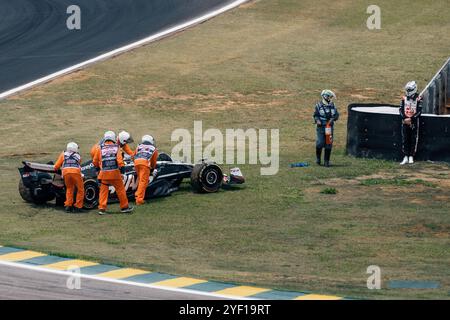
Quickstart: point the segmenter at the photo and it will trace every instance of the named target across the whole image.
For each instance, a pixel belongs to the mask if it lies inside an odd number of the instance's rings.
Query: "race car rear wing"
[[[45,164],[33,162],[23,161],[22,163],[24,164],[25,168],[25,170],[30,169],[37,171],[49,173],[56,173],[58,172],[54,169],[54,165],[50,164]]]

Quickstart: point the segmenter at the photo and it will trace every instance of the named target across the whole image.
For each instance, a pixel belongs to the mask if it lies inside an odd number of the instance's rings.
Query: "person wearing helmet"
[[[414,157],[417,151],[419,135],[419,126],[420,122],[419,119],[422,113],[422,107],[421,105],[422,101],[418,91],[417,85],[415,81],[409,81],[405,87],[405,94],[402,98],[399,111],[402,121],[401,131],[402,133],[402,152],[404,157],[400,165],[410,164],[414,164]]]
[[[134,142],[133,138],[132,138],[131,134],[125,131],[121,131],[119,134],[118,143],[120,146],[123,152],[127,154],[131,157],[134,153],[132,149],[130,148],[129,144]]]
[[[104,133],[104,136],[97,144],[93,145],[90,151],[91,158],[94,159],[95,154],[97,153],[101,146],[105,141],[106,138],[109,137],[116,136],[114,132],[112,131],[108,131]]]
[[[127,154],[131,157],[134,153],[132,149],[130,148],[129,143],[133,143],[133,139],[130,133],[129,133],[125,131],[121,131],[119,134],[117,141],[122,151]],[[92,147],[90,153],[93,160],[95,154],[100,147],[104,142],[106,138],[102,138],[99,142]],[[108,131],[107,132],[109,135],[116,134],[112,131]]]
[[[332,90],[323,90],[321,94],[322,100],[316,104],[313,117],[316,125],[316,132],[317,136],[316,143],[316,163],[321,166],[321,157],[323,148],[325,149],[324,162],[325,167],[329,167],[333,141],[333,134],[334,122],[338,120],[339,114],[337,109],[332,99],[337,97]]]
[[[55,171],[62,169],[62,177],[63,177],[66,189],[66,199],[64,204],[66,212],[74,212],[78,213],[82,211],[84,198],[84,185],[81,170],[81,158],[78,145],[74,142],[71,142],[67,144],[66,150],[61,153],[54,166]],[[74,203],[74,195],[75,189],[77,192],[75,206]]]
[[[94,167],[101,169],[98,175],[99,184],[100,182],[99,207],[99,215],[107,214],[106,213],[109,191],[109,186],[113,186],[120,202],[121,213],[130,213],[134,210],[129,205],[128,200],[122,178],[121,173],[122,168],[125,166],[122,155],[120,151],[120,147],[117,143],[116,135],[113,132],[109,131],[104,134],[104,142],[96,149],[93,160]]]
[[[135,195],[136,205],[141,205],[145,203],[144,199],[150,176],[156,168],[157,161],[158,155],[158,151],[156,147],[154,138],[150,135],[144,135],[142,138],[142,142],[138,146],[134,154],[134,164],[138,179],[138,186]]]

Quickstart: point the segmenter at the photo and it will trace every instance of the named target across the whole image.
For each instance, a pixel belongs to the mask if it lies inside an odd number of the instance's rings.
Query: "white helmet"
[[[155,141],[153,137],[154,136],[148,135],[144,135],[142,138],[142,143],[147,142],[154,146],[155,145]]]
[[[104,141],[109,141],[116,142],[116,134],[112,131],[107,131],[106,133],[105,131],[104,137]]]
[[[67,144],[66,150],[67,152],[71,152],[78,153],[79,152],[79,148],[78,144],[74,142],[71,142]]]
[[[326,89],[321,92],[321,96],[328,102],[331,101],[332,98],[336,98],[336,96],[334,92],[330,90]]]
[[[121,131],[119,134],[119,141],[121,145],[122,145],[126,144],[131,143],[134,141],[130,133],[129,133],[125,131]]]
[[[415,81],[411,81],[407,83],[405,87],[405,92],[407,97],[411,97],[415,95],[417,92],[418,91],[416,82]]]

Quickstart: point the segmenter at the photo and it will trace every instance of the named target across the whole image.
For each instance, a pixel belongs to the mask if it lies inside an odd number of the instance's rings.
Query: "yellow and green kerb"
[[[79,268],[82,275],[94,276],[98,278],[121,280],[138,284],[146,284],[163,288],[177,288],[190,290],[233,298],[246,298],[276,300],[341,300],[345,298],[329,295],[323,295],[304,292],[298,292],[275,290],[264,288],[211,281],[167,274],[163,273],[131,268],[127,268],[75,259],[65,258],[34,251],[9,247],[0,246],[0,261],[16,263],[61,271],[67,271],[71,268],[75,267]]]

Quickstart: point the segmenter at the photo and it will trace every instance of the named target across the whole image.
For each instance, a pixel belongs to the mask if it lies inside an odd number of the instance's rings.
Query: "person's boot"
[[[405,156],[403,160],[400,164],[400,165],[404,165],[408,163],[409,159],[408,160],[408,156]]]
[[[73,213],[78,214],[83,213],[83,209],[82,208],[74,207],[73,209]]]
[[[331,153],[331,149],[325,149],[324,164],[325,167],[330,167],[330,161]]]
[[[413,156],[409,156],[408,161],[409,164],[413,164],[414,163],[414,159]]]
[[[132,214],[132,213],[134,209],[134,207],[130,206],[127,207],[122,209],[121,208],[121,213],[126,214]]]
[[[71,206],[67,206],[65,207],[64,208],[65,212],[68,213],[72,213],[72,207]]]
[[[316,163],[317,165],[321,165],[321,160],[322,148],[316,148]]]

